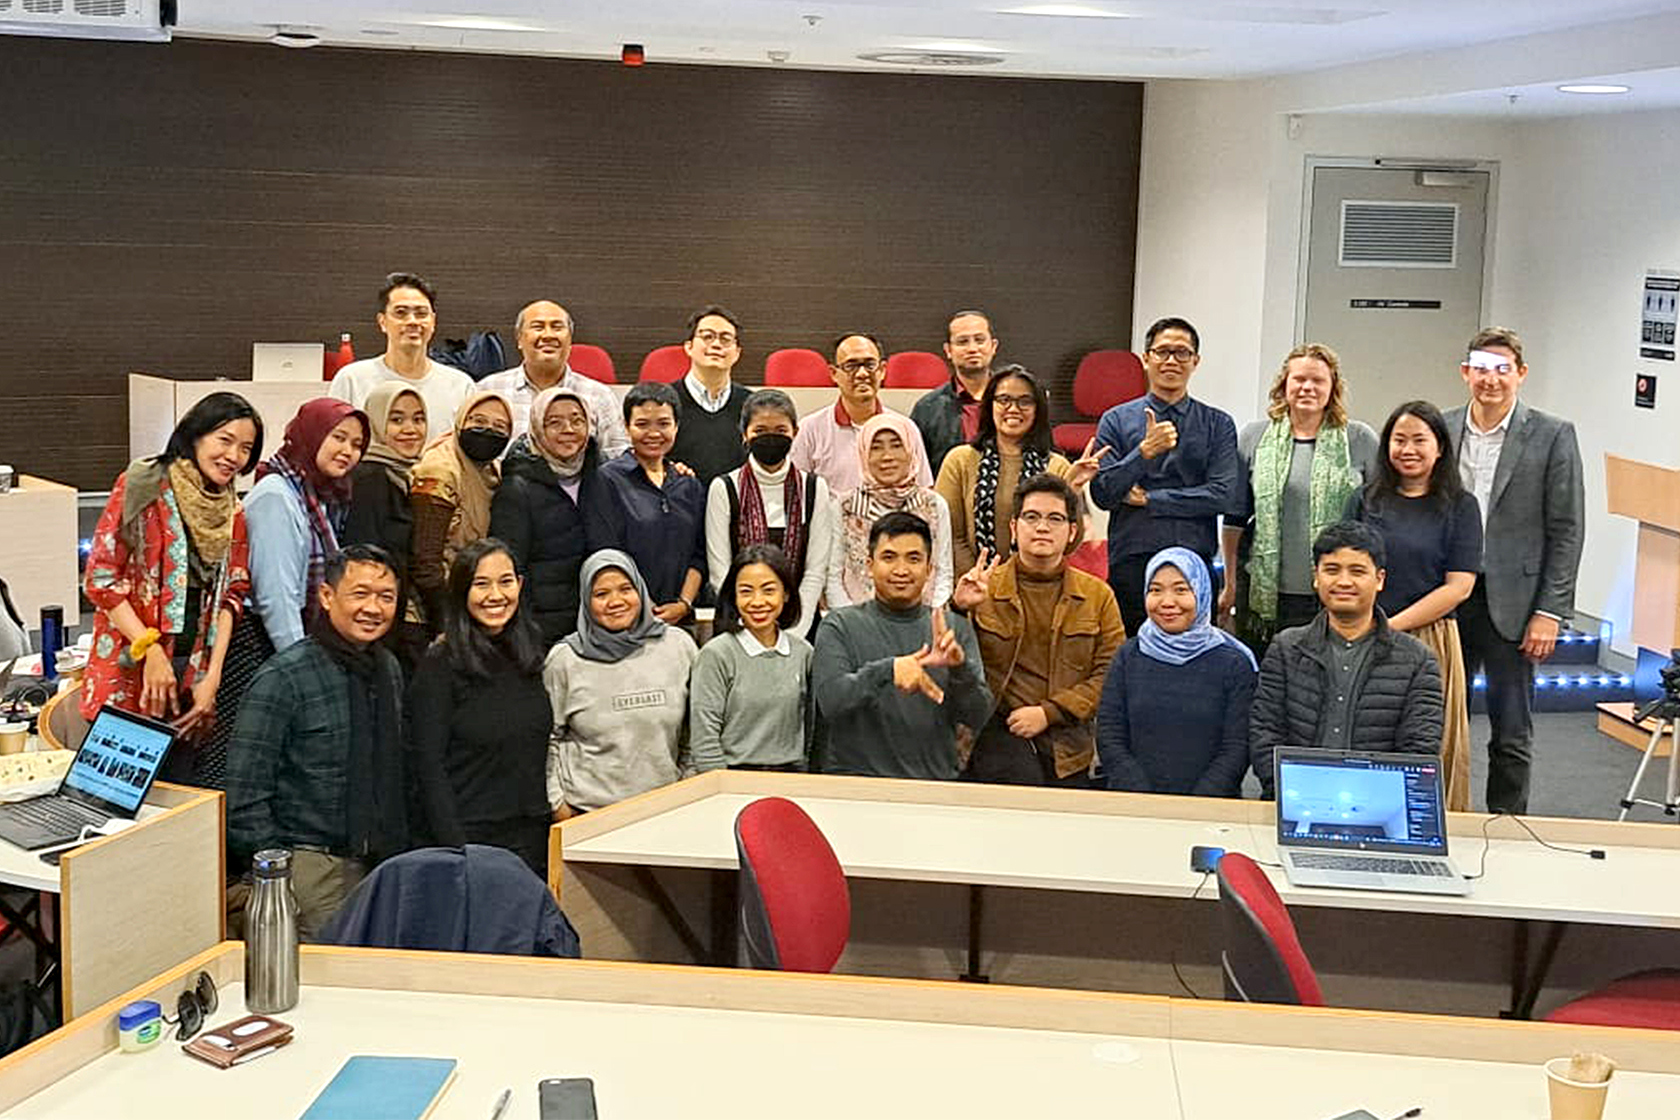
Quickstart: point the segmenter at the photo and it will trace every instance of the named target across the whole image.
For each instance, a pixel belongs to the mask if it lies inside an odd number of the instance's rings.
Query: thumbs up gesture
[[[1151,408],[1144,408],[1146,427],[1145,436],[1139,446],[1139,452],[1146,459],[1153,459],[1176,448],[1178,440],[1176,425],[1169,421],[1164,422],[1158,421]]]

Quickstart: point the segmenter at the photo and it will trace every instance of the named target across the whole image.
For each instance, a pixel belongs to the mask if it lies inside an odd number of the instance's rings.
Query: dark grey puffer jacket
[[[1354,687],[1358,697],[1351,736],[1351,749],[1362,752],[1440,753],[1444,708],[1440,671],[1434,654],[1414,637],[1391,629],[1379,608],[1373,649]],[[1250,718],[1251,763],[1267,799],[1274,797],[1273,755],[1277,746],[1329,746],[1328,718],[1333,702],[1329,696],[1331,640],[1327,615],[1323,612],[1309,624],[1280,632],[1273,641],[1263,661]]]

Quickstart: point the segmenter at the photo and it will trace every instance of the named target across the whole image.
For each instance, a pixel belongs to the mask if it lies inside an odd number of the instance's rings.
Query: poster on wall
[[[1649,270],[1645,276],[1642,308],[1640,358],[1674,361],[1676,354],[1676,325],[1680,318],[1680,307],[1680,272],[1664,270]]]

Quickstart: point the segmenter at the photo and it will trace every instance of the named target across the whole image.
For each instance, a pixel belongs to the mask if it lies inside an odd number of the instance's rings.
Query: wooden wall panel
[[[638,71],[596,61],[390,51],[310,50],[186,40],[163,46],[0,38],[8,119],[0,177],[1,394],[0,460],[89,489],[105,489],[125,459],[125,373],[137,369],[197,377],[248,376],[250,341],[331,340],[350,329],[362,357],[383,348],[371,316],[379,277],[397,267],[427,274],[439,288],[440,335],[496,327],[511,348],[511,318],[528,299],[556,295],[579,320],[579,339],[608,347],[626,380],[649,349],[679,339],[689,311],[712,300],[743,316],[746,348],[737,377],[756,384],[770,349],[827,343],[841,329],[872,329],[896,349],[937,349],[949,309],[976,304],[994,311],[1005,356],[1050,376],[1058,414],[1067,413],[1072,367],[1088,348],[1126,344],[1130,336],[1142,88],[1136,84],[650,65]]]

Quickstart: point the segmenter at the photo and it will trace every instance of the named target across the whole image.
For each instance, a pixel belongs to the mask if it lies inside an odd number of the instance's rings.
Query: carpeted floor
[[[1598,732],[1595,712],[1543,713],[1535,715],[1535,745],[1530,807],[1531,815],[1614,819],[1620,810],[1619,803],[1639,763],[1641,752]],[[1485,787],[1487,721],[1479,715],[1472,720],[1473,782],[1477,809],[1485,807],[1480,793]],[[1661,800],[1669,759],[1657,757],[1647,769],[1641,795]],[[1628,820],[1676,822],[1677,818],[1648,807],[1636,806],[1629,814]]]

